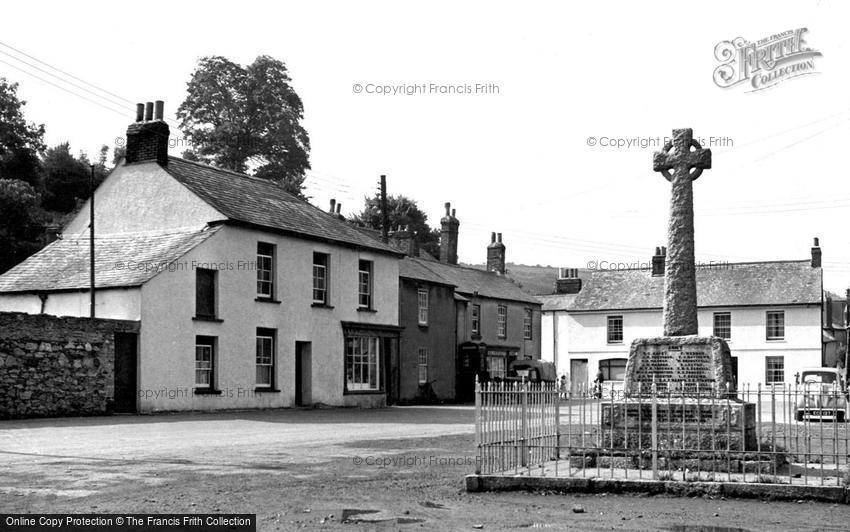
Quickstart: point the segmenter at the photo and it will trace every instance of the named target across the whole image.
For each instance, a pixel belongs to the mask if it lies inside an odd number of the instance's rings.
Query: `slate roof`
[[[579,294],[551,294],[549,295],[540,295],[536,297],[542,302],[542,311],[566,310],[570,308],[578,295]]]
[[[483,297],[536,304],[541,304],[538,299],[524,291],[508,277],[479,269],[408,257],[401,264],[400,268],[405,268],[405,263],[414,264],[416,268],[424,268],[433,275],[456,287],[456,292],[463,294],[470,294],[477,293]],[[410,268],[400,275],[412,278],[417,272]],[[425,275],[421,278],[426,281]]]
[[[168,164],[164,169],[173,177],[206,202],[232,220],[321,240],[401,255],[400,251],[371,237],[352,225],[299,198],[288,193],[275,183],[246,175],[175,157],[169,157]]]
[[[696,274],[698,307],[723,307],[765,305],[820,304],[822,291],[822,268],[812,268],[809,260],[767,262],[731,263],[718,267],[698,269]],[[663,305],[663,276],[652,277],[650,270],[595,271],[570,306],[569,311],[619,310],[640,309],[660,309]]]
[[[406,257],[399,263],[399,277],[424,281],[451,286],[455,286],[453,283],[429,269],[422,264],[423,260]]]
[[[176,260],[218,231],[217,226],[196,231],[120,234],[96,236],[95,245],[95,288],[110,288],[140,286],[165,268],[167,264]],[[89,238],[87,232],[79,237],[57,240],[0,276],[0,293],[89,289]]]

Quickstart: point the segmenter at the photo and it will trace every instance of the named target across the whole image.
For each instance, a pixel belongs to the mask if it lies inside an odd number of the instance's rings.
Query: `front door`
[[[587,371],[588,361],[587,359],[572,359],[570,362],[570,374],[571,390],[574,392],[579,392],[587,389],[588,383],[588,375]]]
[[[312,367],[311,346],[311,342],[296,342],[295,365],[295,402],[296,406],[307,406],[312,404],[311,382],[312,378]]]
[[[137,413],[137,348],[138,336],[134,333],[114,333],[114,412],[119,413]]]

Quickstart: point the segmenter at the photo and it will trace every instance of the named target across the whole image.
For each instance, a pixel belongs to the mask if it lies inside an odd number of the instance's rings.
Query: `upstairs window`
[[[713,335],[725,339],[731,339],[731,313],[727,312],[718,312],[713,315],[714,322],[713,325]]]
[[[472,333],[476,335],[480,335],[480,305],[476,304],[472,305],[471,329]]]
[[[257,296],[261,298],[274,299],[274,268],[275,246],[264,242],[258,242],[257,247]]]
[[[504,305],[499,305],[497,309],[497,336],[503,339],[507,337],[507,307]]]
[[[617,343],[623,343],[623,316],[609,316],[607,319],[607,342],[612,344]]]
[[[533,320],[533,310],[527,307],[525,310],[523,325],[523,333],[524,339],[529,340],[533,339],[533,330],[532,326]]]
[[[313,288],[312,295],[313,303],[317,305],[329,305],[329,258],[328,254],[315,252],[313,255]]]
[[[427,289],[418,289],[418,325],[428,325],[429,301],[429,295]]]
[[[373,265],[372,261],[364,260],[359,260],[358,287],[358,304],[360,309],[373,309],[373,284],[372,279]]]
[[[216,286],[217,274],[216,270],[198,268],[196,271],[196,317],[203,318],[216,318]]]
[[[784,311],[768,311],[766,315],[766,340],[784,340],[785,334]]]

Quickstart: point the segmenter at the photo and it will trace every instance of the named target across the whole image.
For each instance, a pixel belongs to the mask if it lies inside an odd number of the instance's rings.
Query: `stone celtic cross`
[[[664,146],[663,151],[653,153],[653,171],[660,172],[672,184],[668,236],[667,256],[665,265],[663,319],[665,336],[677,336],[694,335],[698,334],[694,240],[693,181],[699,177],[704,169],[711,169],[711,150],[702,148],[693,138],[692,129],[675,129],[673,133],[673,140]]]

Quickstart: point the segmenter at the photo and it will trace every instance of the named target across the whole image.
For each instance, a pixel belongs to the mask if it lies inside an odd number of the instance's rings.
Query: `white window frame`
[[[345,352],[346,392],[376,392],[382,390],[381,370],[382,366],[381,337],[351,336],[345,338]]]
[[[784,384],[785,380],[784,377],[785,375],[784,355],[780,355],[776,356],[765,356],[765,383],[771,385]],[[771,367],[771,362],[781,362],[781,369],[777,369],[776,367]],[[778,380],[776,380],[775,376],[778,376]]]
[[[320,305],[329,305],[329,271],[330,255],[319,252],[314,252],[313,259],[312,274],[312,298],[313,304]],[[324,257],[324,264],[317,263],[316,259],[320,256]],[[317,299],[317,292],[321,293],[322,297]]]
[[[473,304],[471,314],[471,330],[472,334],[480,335],[481,327],[480,316],[481,316],[479,304]]]
[[[781,341],[785,340],[785,310],[772,310],[770,311],[766,311],[766,318],[765,337],[767,341]],[[778,335],[771,336],[771,315],[776,315],[781,317],[781,336],[776,336]]]
[[[429,292],[427,288],[421,288],[417,290],[418,310],[418,325],[428,325],[429,311]]]
[[[606,338],[608,344],[622,344],[624,341],[624,322],[623,315],[611,315],[606,317]],[[618,330],[612,327],[612,322],[619,322],[619,326]],[[612,333],[618,333],[620,340],[612,339]]]
[[[523,336],[525,340],[533,340],[533,309],[527,307],[524,311],[523,332]]]
[[[497,337],[503,339],[507,338],[507,305],[497,305]]]
[[[426,384],[428,381],[428,351],[427,347],[418,347],[418,380],[419,384]]]
[[[358,266],[358,308],[365,309],[373,309],[373,278],[374,262],[360,258]],[[365,270],[363,265],[367,265]]]
[[[732,321],[731,312],[714,312],[713,315],[713,326],[712,335],[722,338],[726,340],[731,340],[732,325]],[[726,336],[718,334],[718,318],[728,318],[728,324],[724,327],[726,327],[728,332]]]
[[[270,299],[274,299],[274,259],[275,245],[264,242],[258,242],[257,251],[257,297],[261,298]],[[271,249],[271,254],[260,253],[260,246],[267,246]],[[262,290],[264,286],[267,286],[267,291]]]
[[[256,336],[256,387],[261,388],[272,388],[274,384],[275,358],[275,338],[273,334],[261,334],[259,331]],[[260,376],[261,368],[267,368],[268,376],[268,382],[260,382]],[[268,354],[264,350],[266,343],[268,346]]]
[[[199,341],[196,337],[195,352],[195,387],[202,389],[214,389],[215,367],[215,342]],[[206,375],[206,383],[203,379],[199,379],[200,375]],[[208,352],[207,356],[201,355],[204,351]]]

